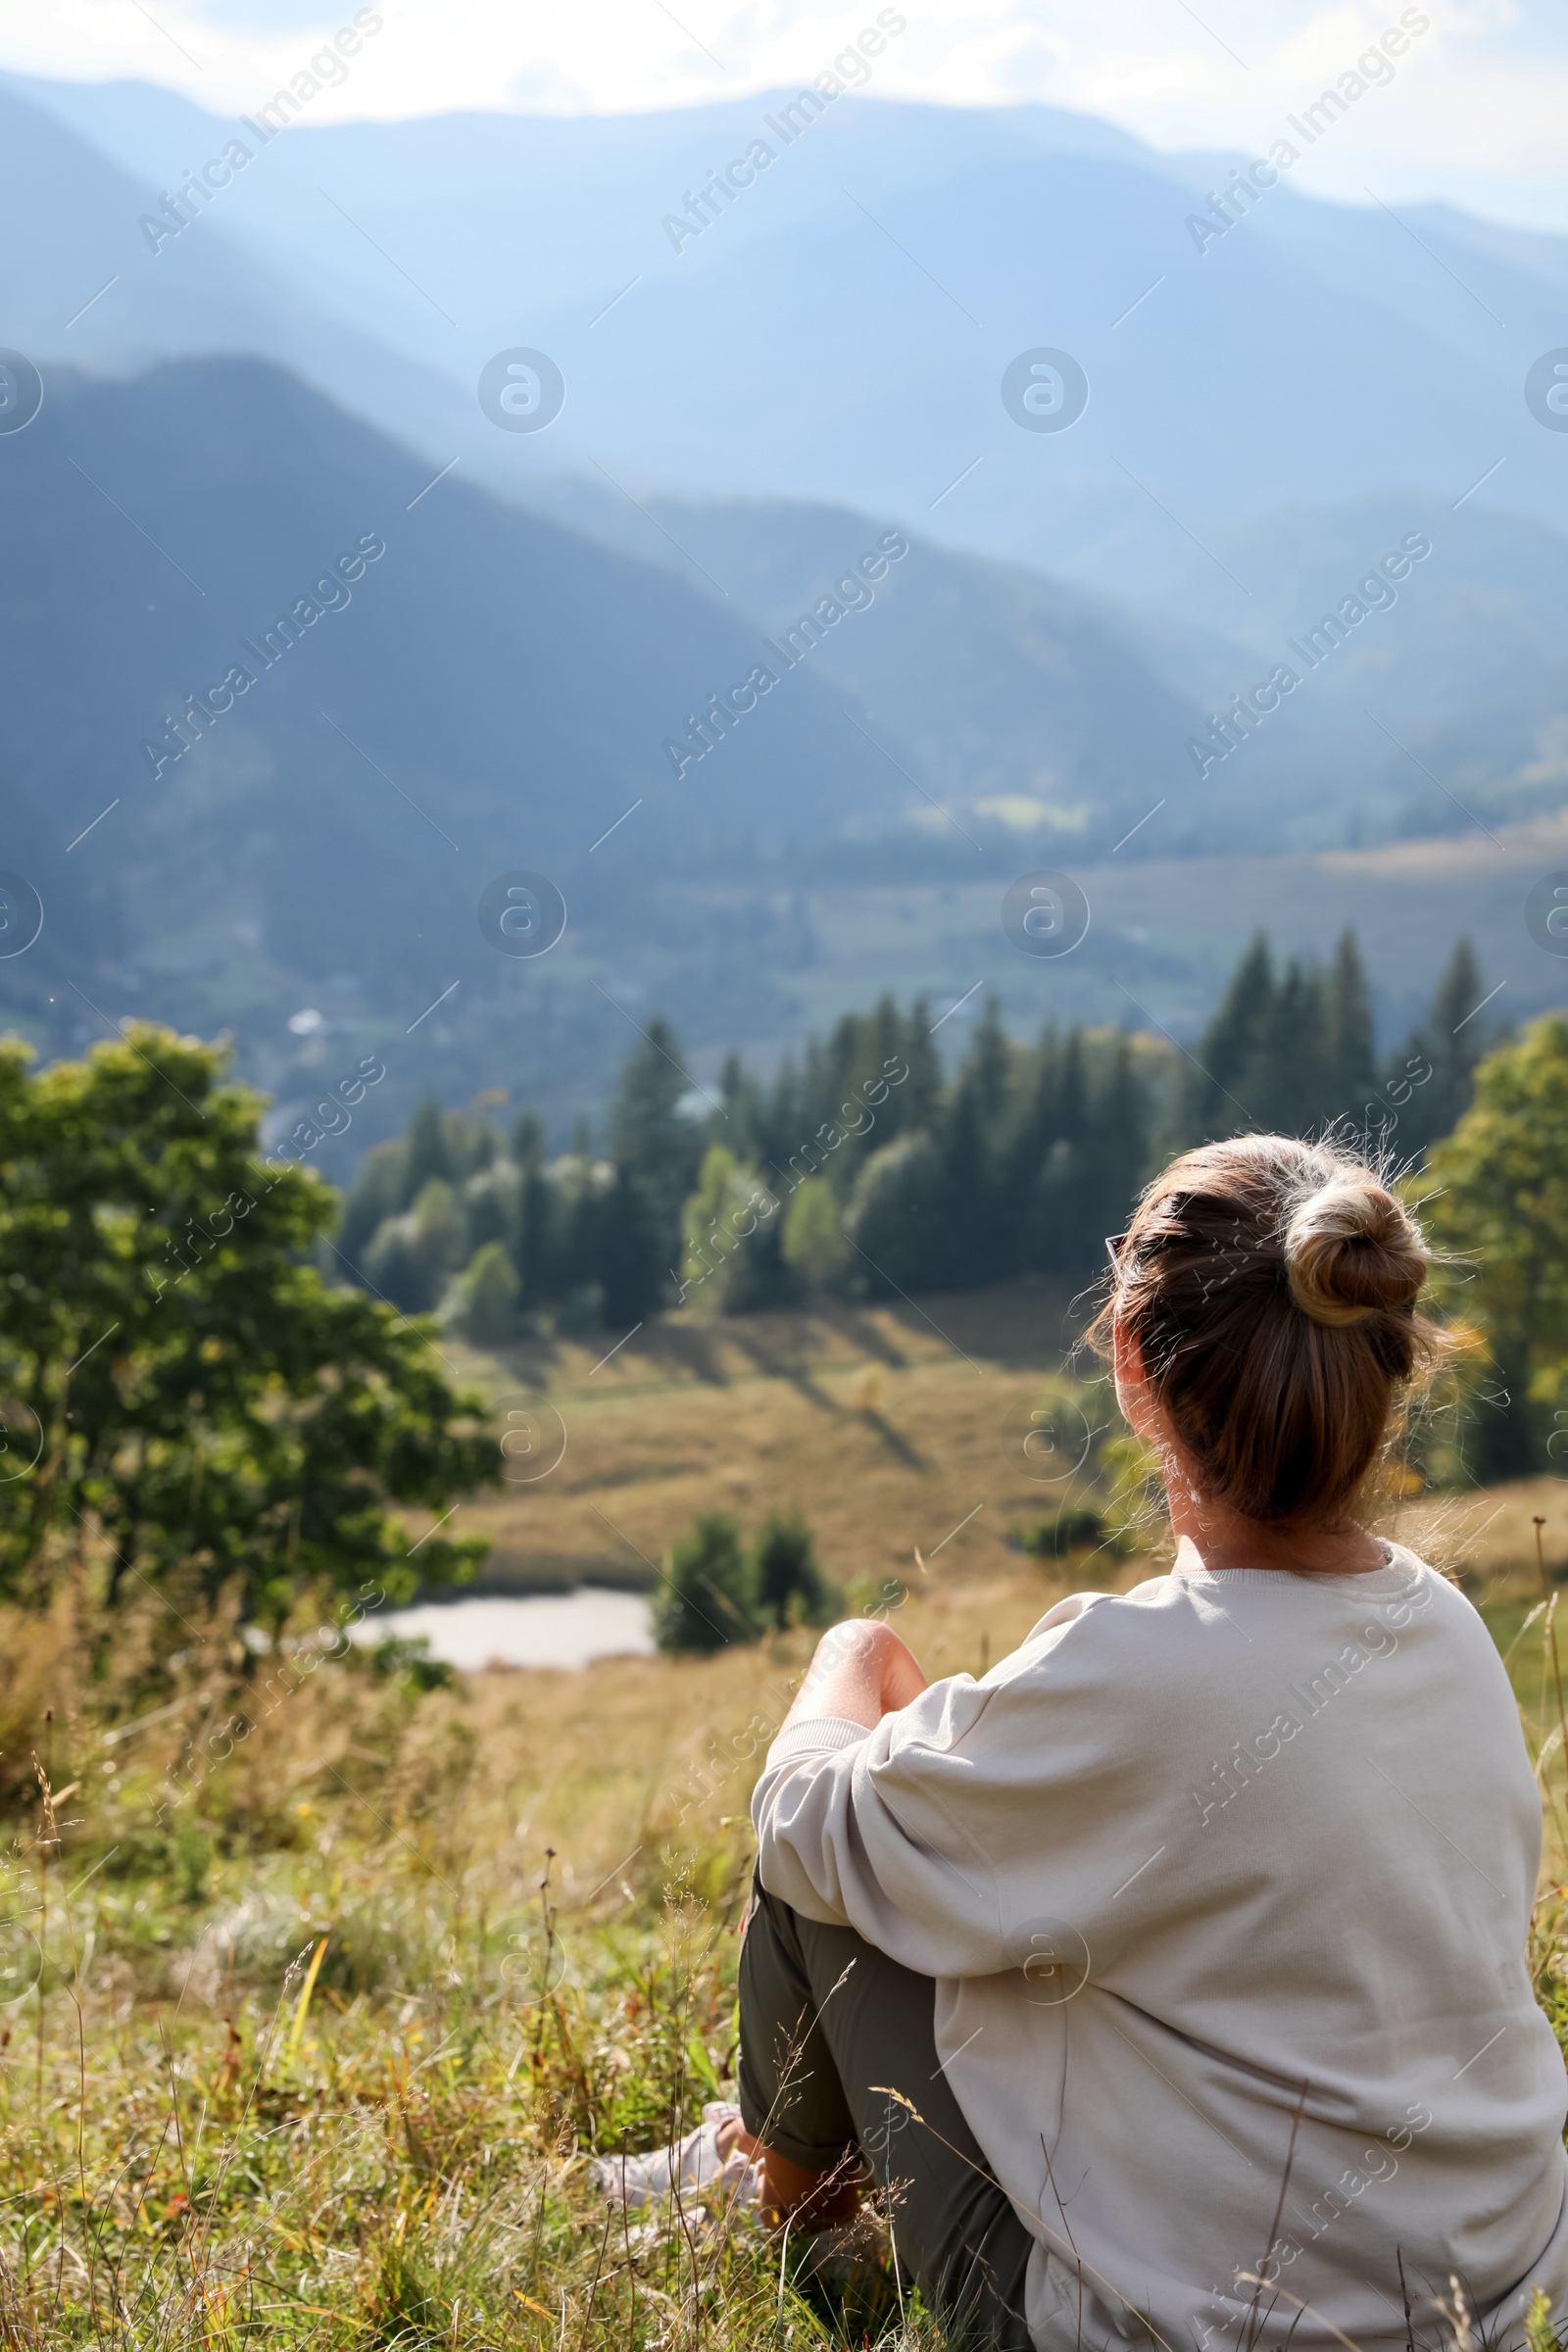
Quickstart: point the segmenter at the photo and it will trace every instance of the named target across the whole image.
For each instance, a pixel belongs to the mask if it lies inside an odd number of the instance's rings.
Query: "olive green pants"
[[[900,2268],[914,2279],[953,2345],[979,2352],[1032,2352],[1022,2315],[1025,2271],[1034,2241],[1004,2191],[996,2183],[948,2082],[933,2041],[934,1984],[870,1946],[851,1929],[808,1921],[754,1882],[740,1957],[740,2103],[746,2129],[777,2154],[812,2173],[869,2168],[879,2188],[891,2190],[892,2230]]]

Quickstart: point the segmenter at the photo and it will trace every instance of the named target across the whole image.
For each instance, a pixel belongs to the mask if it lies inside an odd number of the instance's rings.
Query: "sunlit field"
[[[276,1658],[248,1656],[228,1621],[141,1593],[111,1636],[69,1577],[47,1620],[9,1615],[0,1754],[12,1823],[3,1936],[0,2343],[19,2346],[413,2346],[800,2347],[938,2340],[870,2241],[859,2265],[814,2280],[790,2249],[696,2201],[650,2217],[610,2217],[588,2171],[594,2153],[663,2145],[734,2087],[736,1936],[752,1859],[749,1791],[815,1637],[802,1629],[704,1659],[617,1658],[581,1673],[490,1671],[450,1686],[393,1654],[333,1657],[310,1641]],[[506,1495],[475,1510],[516,1559],[578,1573],[613,1559],[616,1531],[652,1562],[694,1509],[721,1500],[749,1519],[776,1500],[809,1497],[830,1573],[895,1618],[932,1674],[984,1671],[1067,1589],[1133,1583],[1163,1565],[1155,1530],[1142,1554],[1038,1563],[1011,1541],[1048,1493],[1007,1458],[1007,1411],[1040,1385],[1021,1365],[1034,1301],[980,1353],[981,1315],[963,1300],[932,1305],[956,1348],[915,1318],[752,1324],[745,1365],[730,1328],[665,1336],[663,1368],[628,1349],[600,1396],[586,1360],[553,1367],[571,1442],[547,1500]],[[1568,1561],[1568,1486],[1549,1481],[1406,1504],[1386,1523],[1462,1582],[1505,1649],[1546,1798],[1547,1861],[1533,1958],[1542,1998],[1568,2033],[1555,1937],[1566,1844],[1555,1593]],[[155,1656],[173,1695],[149,1711],[141,1691]],[[499,1388],[529,1366],[470,1359]],[[979,1495],[983,1513],[944,1544]]]

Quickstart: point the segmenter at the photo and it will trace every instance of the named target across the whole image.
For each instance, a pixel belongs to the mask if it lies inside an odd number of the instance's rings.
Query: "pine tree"
[[[763,1091],[756,1079],[746,1072],[737,1054],[727,1054],[721,1074],[719,1092],[722,1115],[712,1114],[708,1121],[706,1141],[727,1140],[742,1156],[754,1158],[761,1155],[766,1124]]]
[[[897,1139],[912,1122],[907,1112],[908,1081],[894,1087],[890,1084],[900,1065],[907,1059],[904,1052],[904,1028],[892,994],[884,994],[878,1001],[865,1026],[865,1066],[858,1075],[862,1086],[881,1079],[890,1082],[883,1102],[875,1106],[877,1122],[871,1146],[873,1150]]]
[[[1260,1131],[1306,1136],[1321,1124],[1325,1096],[1325,1010],[1322,979],[1292,958],[1267,1004],[1250,1057],[1243,1068],[1237,1092]]]
[[[682,1204],[695,1182],[704,1148],[702,1130],[677,1108],[688,1088],[681,1067],[679,1042],[667,1021],[656,1016],[623,1067],[619,1090],[610,1111],[610,1151],[616,1167],[641,1183],[659,1228],[661,1251],[667,1251],[666,1264],[674,1264],[679,1243]]]
[[[1054,1274],[1075,1274],[1084,1260],[1090,1231],[1101,1217],[1090,1140],[1091,1117],[1083,1031],[1077,1025],[1067,1031],[1054,1051],[1054,1093],[1049,1125],[1040,1125],[1032,1167],[1028,1170],[1022,1260],[1034,1270]],[[1102,1219],[1097,1226],[1102,1235],[1105,1229]]]
[[[513,1257],[520,1280],[522,1304],[528,1309],[559,1298],[564,1285],[564,1210],[559,1190],[545,1175],[540,1161],[525,1162],[519,1193],[518,1229],[513,1245]]]
[[[1009,1196],[1020,1203],[1026,1197],[1052,1140],[1058,1131],[1061,1094],[1061,1041],[1055,1023],[1048,1024],[1019,1077],[1013,1122],[1004,1154],[1005,1180]]]
[[[1498,1026],[1477,1015],[1488,994],[1485,980],[1469,939],[1460,938],[1438,984],[1427,1015],[1382,1072],[1382,1093],[1392,1109],[1390,1143],[1402,1161],[1419,1155],[1455,1127],[1473,1101],[1475,1067],[1497,1041]]]
[[[980,1130],[989,1148],[998,1141],[1008,1107],[1014,1061],[1013,1050],[1002,1025],[999,999],[992,993],[987,998],[960,1073],[959,1083],[968,1090],[973,1100]]]
[[[1263,1123],[1242,1094],[1268,1033],[1276,993],[1273,963],[1266,936],[1259,930],[1242,959],[1216,1010],[1200,1039],[1194,1059],[1197,1065],[1187,1081],[1183,1120],[1186,1141],[1193,1144],[1257,1128]]]
[[[1082,1029],[1075,1026],[1067,1032],[1061,1052],[1057,1111],[1057,1135],[1075,1146],[1083,1142],[1087,1128],[1088,1089]]]
[[[532,1169],[544,1163],[547,1149],[544,1129],[537,1113],[530,1108],[523,1108],[514,1126],[511,1141],[511,1155],[520,1169]]]
[[[930,1288],[960,1288],[997,1278],[1002,1271],[992,1165],[982,1114],[982,1097],[972,1072],[957,1084],[941,1125],[938,1143],[940,1157],[939,1213],[932,1256],[925,1279]]]
[[[1359,1128],[1365,1117],[1365,1107],[1375,1084],[1375,1037],[1370,993],[1354,933],[1347,929],[1339,941],[1336,956],[1324,986],[1324,1067],[1325,1095],[1321,1115],[1325,1122],[1345,1120]]]
[[[1006,1131],[999,1151],[998,1220],[1006,1228],[1008,1264],[1020,1271],[1038,1268],[1037,1238],[1031,1220],[1031,1205],[1038,1175],[1058,1124],[1060,1093],[1060,1041],[1054,1024],[1048,1025],[1033,1051],[1022,1058],[1016,1070]]]
[[[1131,1037],[1119,1029],[1111,1042],[1104,1070],[1095,1096],[1092,1122],[1092,1202],[1094,1213],[1080,1239],[1089,1261],[1098,1268],[1107,1224],[1121,1230],[1128,1223],[1145,1174],[1150,1152],[1150,1108],[1147,1092],[1138,1072]]]
[[[923,997],[915,1000],[906,1020],[899,1049],[910,1074],[902,1086],[901,1132],[931,1129],[935,1123],[943,1090],[941,1059],[933,1041],[929,1006]]]
[[[404,1198],[399,1207],[408,1207],[432,1178],[450,1179],[454,1172],[449,1157],[442,1109],[438,1100],[433,1094],[425,1097],[416,1106],[409,1129],[402,1174]]]
[[[596,1197],[593,1203],[594,1245],[591,1254],[593,1276],[603,1286],[605,1318],[610,1327],[620,1329],[642,1322],[660,1306],[668,1289],[668,1265],[661,1259],[659,1223],[642,1180],[618,1168],[608,1191]]]

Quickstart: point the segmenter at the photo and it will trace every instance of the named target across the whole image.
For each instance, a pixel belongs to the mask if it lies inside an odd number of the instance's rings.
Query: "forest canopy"
[[[564,1150],[552,1150],[537,1116],[525,1107],[507,1134],[488,1117],[423,1102],[404,1139],[372,1148],[348,1201],[337,1246],[370,1290],[412,1312],[443,1309],[481,1346],[571,1328],[622,1330],[677,1304],[738,1313],[824,1297],[870,1298],[972,1287],[1031,1274],[1078,1283],[1098,1268],[1103,1245],[1157,1163],[1184,1145],[1251,1128],[1316,1135],[1334,1125],[1408,1165],[1464,1111],[1489,1032],[1469,1015],[1486,992],[1468,943],[1460,943],[1416,1032],[1380,1055],[1362,960],[1348,932],[1326,966],[1278,960],[1261,935],[1250,947],[1203,1034],[1189,1052],[1159,1031],[1049,1026],[1030,1044],[1006,1036],[995,1002],[985,1004],[956,1062],[945,1069],[930,1009],[922,1000],[847,1015],[765,1084],[730,1057],[712,1093],[693,1084],[669,1024],[652,1020],[594,1137],[583,1123]]]

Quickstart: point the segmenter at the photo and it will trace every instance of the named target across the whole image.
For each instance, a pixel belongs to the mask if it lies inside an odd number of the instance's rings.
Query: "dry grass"
[[[885,2274],[845,2299],[781,2278],[776,2247],[697,2209],[637,2235],[612,2227],[586,2176],[591,2149],[658,2145],[733,2083],[735,1930],[752,1853],[746,1807],[762,1749],[811,1644],[804,1632],[703,1660],[618,1658],[586,1673],[490,1673],[434,1693],[312,1647],[248,1673],[225,1615],[139,1595],[112,1637],[69,1578],[47,1620],[0,1614],[0,1740],[17,1831],[0,1889],[0,2343],[104,2352],[349,2352],[525,2346],[528,2352],[816,2352],[828,2346],[936,2342],[917,2311],[901,2320]],[[1083,1571],[1037,1567],[1004,1539],[1064,1495],[1028,1478],[1003,1431],[1008,1411],[1039,1401],[1058,1356],[1064,1302],[1023,1291],[999,1299],[931,1301],[941,1333],[909,1311],[771,1318],[640,1336],[599,1370],[583,1347],[480,1369],[555,1399],[569,1426],[566,1458],[550,1480],[480,1505],[514,1572],[573,1580],[626,1556],[640,1577],[699,1508],[808,1501],[830,1572],[908,1580],[897,1621],[935,1676],[1001,1656]],[[1392,1524],[1471,1585],[1507,1642],[1536,1749],[1557,1721],[1529,1522],[1545,1514],[1550,1558],[1568,1563],[1568,1487],[1544,1483],[1453,1503],[1406,1504]],[[1557,2006],[1555,1898],[1542,1910],[1539,1984]],[[1150,1572],[1151,1561],[1118,1561],[1105,1580],[1124,1585]],[[158,1704],[135,1692],[160,1658]],[[59,1797],[44,1804],[31,1752]]]
[[[901,2324],[883,2274],[847,2301],[780,2279],[776,2248],[697,2209],[635,2237],[612,2229],[585,2174],[589,2149],[657,2145],[733,2083],[735,1930],[752,1849],[745,1808],[761,1748],[811,1645],[805,1632],[707,1660],[620,1659],[587,1673],[483,1674],[457,1694],[376,1680],[364,1660],[320,1663],[230,1744],[225,1625],[202,1624],[173,1709],[115,1739],[74,1670],[68,1601],[56,1625],[38,1630],[30,1695],[15,1693],[9,1737],[33,1742],[61,1799],[24,1809],[0,1905],[0,1957],[17,1967],[41,1948],[43,1979],[0,2013],[0,2345],[219,2352],[242,2346],[600,2348],[686,2352],[936,2342],[918,2312]],[[1069,1581],[1010,1558],[1001,1572],[956,1559],[912,1591],[899,1620],[934,1673],[977,1667],[1013,1644]],[[1538,1624],[1516,1654],[1529,1715],[1555,1722]],[[1543,1912],[1539,1983],[1549,2006],[1560,2004],[1554,1901]],[[1528,1523],[1528,1491],[1499,1498]],[[48,1723],[39,1704],[49,1688],[65,1695]]]
[[[490,1535],[494,1547],[485,1582],[509,1590],[593,1581],[640,1586],[699,1510],[728,1509],[752,1524],[773,1507],[804,1504],[816,1532],[824,1567],[837,1582],[910,1573],[915,1545],[928,1556],[946,1538],[964,1563],[999,1574],[1009,1565],[1008,1527],[1040,1519],[1067,1491],[1028,1476],[1008,1415],[1033,1403],[1052,1383],[1082,1322],[1063,1296],[1021,1284],[1004,1292],[955,1296],[905,1306],[739,1317],[706,1323],[676,1318],[638,1334],[595,1372],[603,1348],[570,1341],[485,1357],[448,1345],[451,1360],[506,1405],[516,1402],[538,1425],[542,1460],[566,1447],[557,1470],[464,1507],[463,1530]],[[1109,1423],[1115,1410],[1098,1390],[1085,1398],[1092,1422]]]
[[[732,2082],[734,1933],[750,1851],[742,1816],[767,1709],[776,1721],[807,1644],[799,1636],[708,1665],[623,1661],[592,1694],[586,1677],[481,1678],[472,1699],[375,1682],[363,1663],[324,1663],[230,1751],[212,1687],[193,1686],[181,1710],[118,1742],[67,1706],[32,1727],[61,1800],[29,1806],[5,1875],[1,1935],[13,1971],[0,2042],[0,2343],[135,2346],[326,2345],[801,2345],[843,2341],[844,2313],[795,2295],[766,2244],[695,2212],[612,2243],[583,2161],[589,2148],[656,2145]]]

